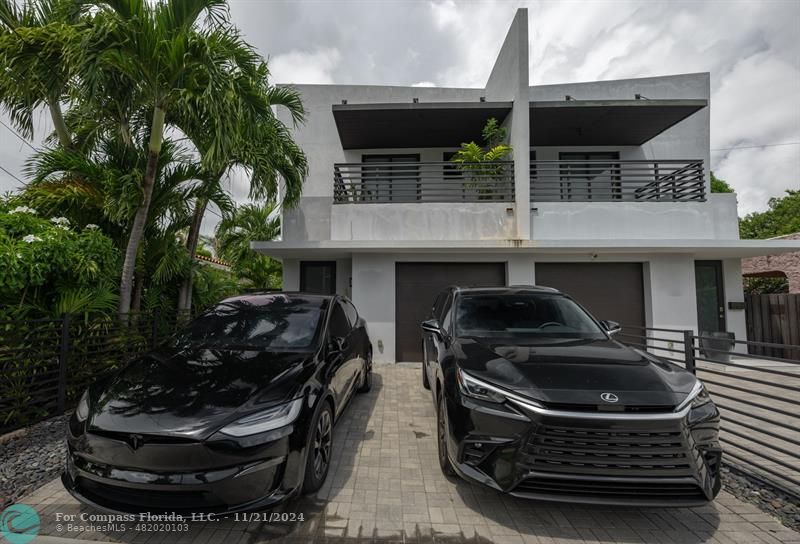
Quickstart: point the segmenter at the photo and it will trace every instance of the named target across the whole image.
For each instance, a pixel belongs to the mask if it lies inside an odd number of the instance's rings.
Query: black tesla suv
[[[315,491],[324,483],[330,464],[333,426],[353,393],[371,389],[371,346],[363,320],[349,300],[336,296],[279,293],[236,297],[224,300],[191,322],[166,345],[143,356],[87,389],[68,424],[67,466],[61,480],[72,495],[86,504],[117,512],[225,513],[269,507],[297,493]]]
[[[720,490],[721,451],[718,439],[720,415],[702,383],[691,373],[672,363],[614,340],[611,336],[621,329],[617,323],[597,320],[570,297],[551,288],[525,286],[498,288],[448,288],[437,297],[430,318],[421,324],[423,340],[423,386],[431,389],[437,413],[439,459],[442,470],[520,497],[560,501],[630,505],[689,506],[713,500]]]

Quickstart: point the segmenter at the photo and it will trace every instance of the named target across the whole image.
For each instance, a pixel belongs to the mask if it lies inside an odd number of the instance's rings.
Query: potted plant
[[[495,118],[489,118],[482,131],[484,146],[479,145],[473,141],[468,143],[462,143],[460,148],[450,160],[465,174],[466,180],[463,187],[476,189],[481,200],[491,200],[496,196],[500,197],[504,196],[504,190],[509,176],[507,166],[504,161],[512,152],[512,148],[507,142],[508,137],[506,128],[500,126]]]

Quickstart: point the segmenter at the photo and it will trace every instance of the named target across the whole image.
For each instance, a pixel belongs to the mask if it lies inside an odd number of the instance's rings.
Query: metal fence
[[[58,319],[41,319],[17,321],[0,321],[0,434],[61,414],[76,403],[90,382],[155,346],[170,335],[178,325],[188,319],[188,314],[156,312],[148,314],[129,314],[126,319],[86,319],[81,316],[65,315]]]
[[[800,496],[800,360],[792,358],[800,346],[733,340],[728,341],[735,351],[729,353],[719,345],[720,339],[695,335],[693,331],[656,328],[626,327],[626,332],[619,335],[620,341],[647,351],[681,365],[698,376],[706,385],[722,415],[720,438],[724,451],[723,457],[726,462],[770,482],[795,496]],[[777,355],[752,354],[754,348],[770,350]]]
[[[501,161],[457,164],[445,161],[441,162],[395,162],[339,163],[334,165],[334,204],[359,203],[460,202],[478,202],[489,201],[510,202],[514,200],[514,180],[513,161]]]
[[[605,202],[633,201],[638,202],[668,202],[705,201],[705,188],[703,160],[664,160],[660,161],[603,159],[605,160],[535,160],[530,162],[530,189],[532,202],[588,201]]]

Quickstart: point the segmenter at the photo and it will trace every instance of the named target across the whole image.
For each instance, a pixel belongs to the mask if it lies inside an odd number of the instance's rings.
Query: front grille
[[[604,404],[600,405],[594,404],[551,403],[546,403],[545,406],[549,409],[576,412],[614,412],[637,413],[668,413],[673,411],[675,407],[672,405],[622,405]]]
[[[77,485],[79,492],[101,504],[124,505],[129,508],[147,510],[175,510],[180,509],[203,508],[213,506],[218,503],[205,491],[176,490],[164,491],[142,490],[118,486],[108,485],[85,478],[78,478]]]
[[[543,495],[554,497],[580,497],[596,499],[635,501],[639,500],[643,501],[649,499],[668,503],[672,501],[706,501],[706,496],[698,485],[686,483],[659,482],[651,483],[586,480],[579,481],[536,477],[524,479],[514,490],[515,493],[523,493]]]
[[[529,440],[525,449],[532,458],[533,470],[540,473],[553,473],[575,475],[645,477],[674,477],[691,476],[693,471],[681,431],[623,430],[603,430],[555,426],[541,426]]]
[[[90,434],[128,443],[132,442],[134,435],[139,445],[147,444],[160,445],[190,444],[194,444],[198,441],[185,437],[162,435],[131,433],[101,430],[90,430]]]

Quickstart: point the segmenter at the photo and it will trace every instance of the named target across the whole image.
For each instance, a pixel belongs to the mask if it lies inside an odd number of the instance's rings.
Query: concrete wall
[[[643,239],[738,239],[738,227],[735,194],[714,194],[705,202],[690,203],[686,202],[553,202],[534,203],[535,209],[532,213],[532,230],[536,239],[544,240],[557,239],[624,239],[628,238]]]
[[[388,204],[339,204],[334,206],[331,213],[331,230],[330,235],[332,240],[466,240],[514,238],[515,230],[513,213],[506,210],[513,209],[511,203],[488,203],[428,203]]]
[[[736,340],[747,340],[747,331],[745,310],[731,310],[728,306],[728,302],[744,302],[743,287],[741,265],[741,260],[737,259],[727,259],[722,261],[723,269],[723,279],[725,298],[726,330],[730,332],[734,332]],[[742,345],[736,345],[736,351],[747,352],[746,346]]]
[[[513,21],[493,67],[485,89],[487,101],[513,101],[513,109],[505,124],[509,132],[509,142],[513,150],[515,189],[516,239],[530,239],[530,196],[529,159],[530,131],[528,116],[528,83],[529,79],[528,22],[527,8],[517,10]]]

